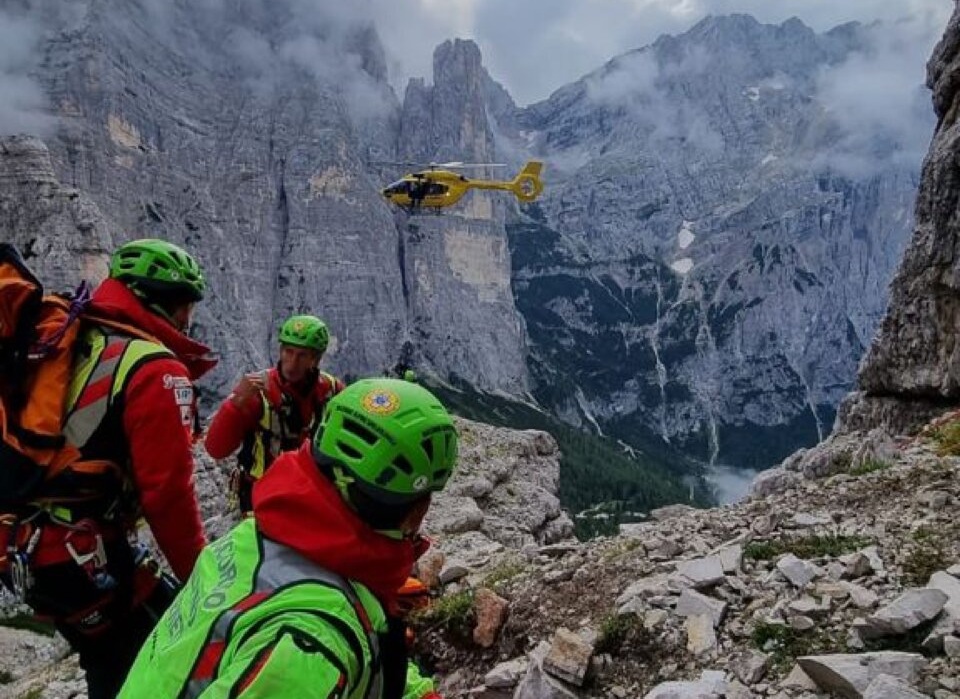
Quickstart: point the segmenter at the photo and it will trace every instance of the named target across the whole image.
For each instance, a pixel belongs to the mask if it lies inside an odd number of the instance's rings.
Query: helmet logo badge
[[[294,324],[293,329],[295,332],[299,333],[303,331],[304,329],[304,323],[300,321],[299,321]]]
[[[383,416],[390,415],[396,412],[400,406],[400,399],[398,395],[391,391],[383,389],[376,389],[366,394],[362,400],[362,405],[365,410],[370,413]]]
[[[415,479],[412,484],[413,489],[418,492],[425,490],[429,486],[429,481],[428,477],[424,475],[421,475]]]

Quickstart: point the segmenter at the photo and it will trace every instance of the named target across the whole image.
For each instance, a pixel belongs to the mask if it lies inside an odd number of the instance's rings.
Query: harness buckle
[[[30,559],[38,544],[42,533],[42,527],[34,526],[26,545],[22,550],[17,545],[17,531],[22,523],[18,523],[12,532],[7,554],[11,587],[15,598],[20,603],[25,603],[28,593],[32,590],[35,580],[30,565]]]
[[[93,584],[100,590],[107,590],[115,588],[117,584],[116,579],[106,570],[107,558],[102,536],[90,520],[83,520],[67,534],[64,543],[66,550],[74,561],[88,576]],[[84,535],[88,535],[91,540],[84,542],[78,542],[82,552],[78,551],[73,542],[75,535]]]

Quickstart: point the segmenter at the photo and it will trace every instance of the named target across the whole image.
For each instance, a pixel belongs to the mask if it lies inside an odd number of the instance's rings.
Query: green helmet
[[[159,239],[141,239],[122,244],[113,254],[110,261],[109,277],[125,282],[132,288],[151,298],[158,300],[171,299],[177,301],[199,301],[203,298],[206,287],[203,272],[194,258],[179,246]]]
[[[296,315],[287,319],[281,327],[279,335],[279,343],[312,349],[322,353],[326,350],[329,340],[329,332],[325,323],[317,317],[309,315]]]
[[[357,381],[332,398],[328,404],[323,421],[314,438],[315,457],[338,465],[340,472],[334,477],[338,486],[346,496],[346,485],[355,484],[368,499],[386,506],[400,506],[420,500],[430,492],[441,490],[452,474],[457,458],[457,433],[452,419],[438,399],[421,385],[398,379],[376,378]]]

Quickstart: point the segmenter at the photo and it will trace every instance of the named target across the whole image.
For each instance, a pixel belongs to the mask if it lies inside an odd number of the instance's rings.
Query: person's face
[[[172,322],[177,329],[181,332],[187,332],[192,322],[193,313],[196,304],[191,302],[178,305],[170,316]]]
[[[284,379],[292,383],[296,383],[304,379],[314,369],[318,366],[322,354],[314,350],[281,343],[280,354],[280,371]]]

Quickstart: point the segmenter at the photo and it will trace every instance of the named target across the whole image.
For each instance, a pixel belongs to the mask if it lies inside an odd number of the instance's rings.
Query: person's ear
[[[422,523],[428,511],[431,500],[431,495],[427,495],[413,505],[408,513],[399,526],[400,531],[406,536],[412,536],[419,532]]]
[[[176,328],[182,332],[187,331],[191,325],[195,302],[187,302],[179,304],[173,308],[170,314],[170,318]]]

